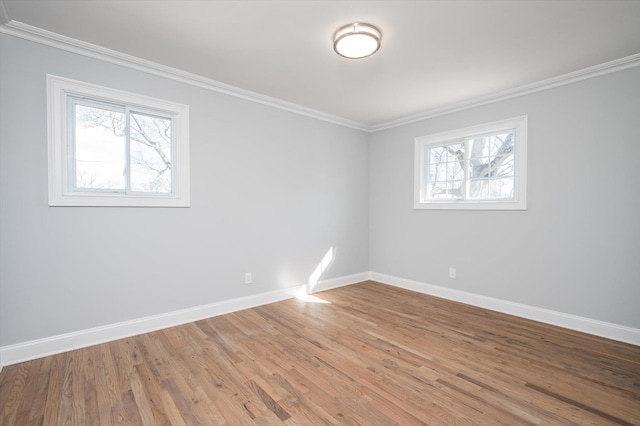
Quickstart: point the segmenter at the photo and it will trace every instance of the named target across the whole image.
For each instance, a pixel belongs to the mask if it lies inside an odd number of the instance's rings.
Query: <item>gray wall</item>
[[[322,278],[327,279],[368,271],[368,134],[91,59],[0,34],[0,207],[0,346],[7,345],[306,283],[328,249],[335,247],[335,262]],[[190,105],[191,143],[191,208],[117,208],[47,207],[46,74],[49,73]],[[252,271],[254,284],[244,285],[244,271]]]
[[[370,251],[370,266],[372,271],[636,328],[640,328],[640,172],[640,68],[635,68],[518,98],[471,109],[376,133],[371,136]],[[412,206],[415,137],[518,116],[529,115],[528,162],[528,211],[416,211]],[[457,267],[457,279],[448,279],[449,266]]]
[[[0,346],[8,345],[305,283],[330,246],[336,249],[336,258],[324,279],[372,271],[633,327],[640,328],[640,214],[638,113],[640,109],[640,67],[542,92],[380,132],[370,135],[0,34]],[[47,207],[46,72],[191,105],[191,209]],[[517,116],[529,115],[528,211],[415,211],[412,206],[414,137]],[[244,271],[253,271],[254,285],[243,285]],[[448,266],[457,267],[458,279],[447,278]]]

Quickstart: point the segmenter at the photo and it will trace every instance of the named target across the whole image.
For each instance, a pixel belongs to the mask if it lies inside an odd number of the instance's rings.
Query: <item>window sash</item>
[[[52,75],[47,75],[48,206],[169,207],[190,207],[189,136],[189,106],[169,101]],[[128,183],[129,191],[114,192],[110,189],[82,188],[91,185],[86,182],[75,184],[72,167],[74,160],[71,149],[70,135],[74,130],[70,123],[71,112],[68,103],[68,97],[73,97],[81,104],[87,103],[95,105],[128,107],[129,114],[141,114],[141,129],[151,129],[151,140],[159,143],[162,148],[162,153],[154,146],[149,147],[138,144],[125,155],[136,163],[127,165],[132,177],[138,176]],[[99,159],[100,150],[82,152],[88,160]],[[159,122],[161,131],[153,129],[153,121],[158,117],[172,121]],[[151,164],[147,171],[145,163]],[[135,144],[131,139],[129,145]],[[116,157],[106,157],[110,160]]]
[[[515,198],[515,190],[511,197],[474,197],[470,195],[470,186],[472,181],[493,181],[504,179],[505,176],[482,178],[474,179],[470,176],[471,162],[471,142],[475,140],[486,138],[503,134],[513,134],[515,138],[516,128],[510,128],[469,136],[459,140],[430,144],[425,144],[423,147],[422,168],[424,169],[423,184],[421,190],[421,200],[424,202],[450,202],[455,200],[464,201],[513,201]],[[432,181],[431,176],[432,168],[438,166],[444,162],[432,163],[432,153],[433,149],[448,147],[459,144],[464,146],[463,156],[463,175],[462,179],[452,179],[438,180]],[[462,193],[458,196],[454,198],[435,198],[431,192],[433,184],[446,184],[448,189],[450,183],[458,182],[462,181],[461,189]],[[517,154],[517,140],[514,140],[513,145],[512,158],[515,165],[515,158]],[[514,170],[509,177],[513,178],[515,187],[516,174]],[[496,156],[488,155],[476,158],[481,158],[494,159]],[[445,161],[447,168],[451,161]]]
[[[68,131],[67,144],[67,161],[68,191],[76,193],[110,194],[156,196],[169,196],[175,194],[176,180],[173,165],[170,170],[171,189],[167,192],[157,191],[137,191],[132,189],[131,180],[131,115],[136,114],[170,121],[171,130],[170,147],[170,159],[176,159],[176,134],[173,130],[175,121],[173,116],[160,114],[156,111],[124,105],[87,97],[81,97],[67,94],[67,127]],[[77,123],[77,106],[82,106],[120,113],[124,115],[124,145],[123,149],[124,167],[124,188],[100,188],[80,187],[77,183]]]
[[[414,175],[414,209],[466,210],[526,210],[527,146],[527,115],[513,118],[415,138]],[[452,171],[453,156],[445,157],[438,148],[459,144],[456,148],[465,151],[458,156],[463,167],[456,166]],[[484,146],[476,145],[472,148],[475,139],[481,141],[485,137]],[[512,135],[513,141],[507,141],[507,135]],[[499,154],[507,153],[501,161]],[[435,188],[441,193],[430,192]],[[461,181],[464,187],[459,189]],[[449,170],[445,170],[448,162]],[[448,195],[446,189],[448,184]]]

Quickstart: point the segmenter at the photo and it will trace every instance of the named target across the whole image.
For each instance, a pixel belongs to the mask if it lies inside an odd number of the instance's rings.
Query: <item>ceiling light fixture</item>
[[[346,58],[355,59],[363,58],[369,56],[378,51],[381,45],[381,31],[372,25],[363,23],[351,23],[339,29],[335,34],[333,48],[337,54]]]

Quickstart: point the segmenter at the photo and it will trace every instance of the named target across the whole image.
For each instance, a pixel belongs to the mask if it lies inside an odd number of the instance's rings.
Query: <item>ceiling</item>
[[[1,0],[10,24],[17,22],[192,73],[249,91],[295,104],[371,127],[521,87],[600,64],[640,53],[640,0],[564,1],[475,0],[385,1],[310,1],[102,0]],[[355,20],[377,25],[383,33],[382,46],[378,53],[365,59],[351,60],[340,57],[332,51],[332,35],[340,27]]]

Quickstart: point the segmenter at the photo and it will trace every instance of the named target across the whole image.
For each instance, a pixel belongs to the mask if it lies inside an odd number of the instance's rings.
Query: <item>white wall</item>
[[[370,265],[372,271],[397,277],[640,329],[640,134],[638,124],[640,117],[640,68],[636,68],[513,99],[471,109],[376,133],[371,136]],[[529,115],[528,162],[528,211],[434,211],[413,209],[414,137],[513,117]],[[449,266],[457,267],[457,279],[448,278]]]
[[[368,134],[357,131],[11,37],[0,34],[0,347],[239,297],[304,284],[330,247],[335,248],[335,260],[322,279],[328,279],[368,271]],[[119,208],[47,207],[46,73],[48,73],[190,105],[191,143],[191,208]],[[244,285],[244,271],[252,271],[254,284]]]

